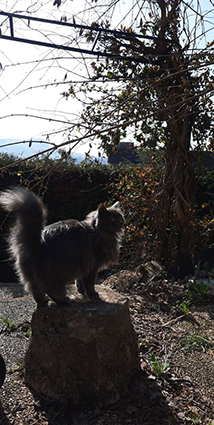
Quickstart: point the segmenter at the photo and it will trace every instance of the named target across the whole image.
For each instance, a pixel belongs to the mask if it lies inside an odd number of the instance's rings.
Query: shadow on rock
[[[10,422],[4,412],[4,410],[1,403],[1,399],[0,401],[0,424],[3,425],[9,425],[13,422]]]
[[[107,425],[111,424],[116,425],[140,424],[141,425],[178,425],[182,423],[178,418],[176,418],[157,385],[156,382],[150,380],[142,370],[130,383],[128,392],[116,403],[108,406],[102,407],[96,404],[96,399],[90,407],[83,406],[74,409],[67,402],[61,403],[52,402],[44,398],[37,398],[37,405],[42,412],[46,415],[44,419],[48,420],[50,425],[99,425],[97,424]]]

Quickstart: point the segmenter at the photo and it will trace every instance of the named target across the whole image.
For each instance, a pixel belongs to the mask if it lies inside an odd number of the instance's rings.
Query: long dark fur
[[[99,297],[94,288],[98,271],[112,264],[118,263],[120,243],[124,225],[124,217],[117,203],[109,208],[99,205],[98,210],[89,214],[84,221],[71,220],[61,221],[45,226],[46,210],[41,200],[32,192],[21,188],[13,190],[7,190],[0,195],[0,203],[4,209],[14,214],[16,221],[9,239],[10,250],[15,261],[15,268],[21,281],[32,294],[36,302],[43,305],[47,302],[46,294],[54,301],[60,303],[68,302],[65,285],[75,281],[79,292],[86,295],[91,299]]]

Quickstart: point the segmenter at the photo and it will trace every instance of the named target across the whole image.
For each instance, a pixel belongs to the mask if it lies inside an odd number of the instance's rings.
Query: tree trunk
[[[182,278],[193,273],[194,269],[194,230],[193,221],[196,186],[194,171],[191,161],[189,152],[190,140],[189,123],[187,118],[172,120],[168,123],[169,129],[170,139],[166,145],[166,161],[165,172],[162,181],[161,189],[158,196],[158,201],[156,213],[156,225],[159,249],[159,261],[166,266],[169,275],[175,278]]]
[[[195,202],[196,182],[193,168],[190,157],[190,142],[194,116],[193,114],[194,106],[191,100],[193,98],[195,83],[186,66],[186,62],[179,42],[177,26],[176,11],[179,6],[179,1],[175,0],[172,4],[171,9],[167,17],[166,4],[163,0],[158,0],[161,12],[161,18],[160,23],[161,29],[159,35],[160,40],[165,41],[160,45],[167,47],[167,38],[166,34],[168,30],[174,39],[174,45],[169,48],[168,54],[159,57],[161,73],[165,73],[165,77],[159,87],[158,92],[159,105],[161,110],[160,119],[166,122],[166,133],[165,156],[166,161],[165,170],[160,191],[157,200],[158,200],[156,212],[156,226],[158,246],[158,258],[168,271],[169,275],[178,278],[182,278],[187,275],[192,274],[194,270],[194,238],[193,215]],[[160,51],[159,54],[164,53]]]

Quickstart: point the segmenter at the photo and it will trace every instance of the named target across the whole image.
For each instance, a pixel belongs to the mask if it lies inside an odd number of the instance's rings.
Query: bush
[[[0,191],[12,186],[24,185],[32,189],[42,197],[48,209],[48,223],[69,218],[84,219],[87,213],[97,208],[100,203],[104,202],[111,203],[119,200],[126,219],[126,234],[123,244],[127,254],[134,258],[134,262],[139,264],[144,260],[156,259],[157,247],[157,237],[156,233],[157,219],[156,214],[158,207],[158,199],[161,178],[163,173],[163,159],[159,152],[159,156],[151,155],[150,162],[143,165],[128,165],[113,166],[84,163],[77,165],[72,162],[51,160],[46,157],[39,160],[29,161],[3,171],[0,181]],[[198,185],[197,200],[194,213],[195,243],[195,260],[204,264],[208,262],[213,268],[214,246],[214,178],[214,170],[200,169],[196,170],[198,177]],[[8,265],[8,254],[6,254],[6,243],[5,236],[9,231],[11,222],[2,210],[0,210],[1,231],[0,236],[0,255],[2,280],[6,279],[11,269],[11,264]],[[0,155],[0,168],[11,163],[11,157],[7,155]],[[171,234],[176,232],[172,225]]]
[[[156,242],[155,219],[155,213],[156,195],[159,187],[161,168],[160,163],[153,157],[149,165],[144,166],[138,165],[122,167],[116,180],[111,183],[111,190],[113,194],[117,193],[119,198],[122,209],[125,211],[126,219],[126,240],[129,246],[133,245],[136,247],[140,247],[141,254],[151,257],[153,250],[154,252]]]

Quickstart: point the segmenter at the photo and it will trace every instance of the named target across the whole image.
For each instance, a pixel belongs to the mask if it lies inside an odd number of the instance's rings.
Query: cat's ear
[[[104,215],[108,213],[108,212],[104,205],[102,204],[101,203],[98,207],[98,211],[99,215]]]
[[[118,201],[116,202],[114,202],[116,203],[111,206],[114,208],[120,209],[120,202]]]

